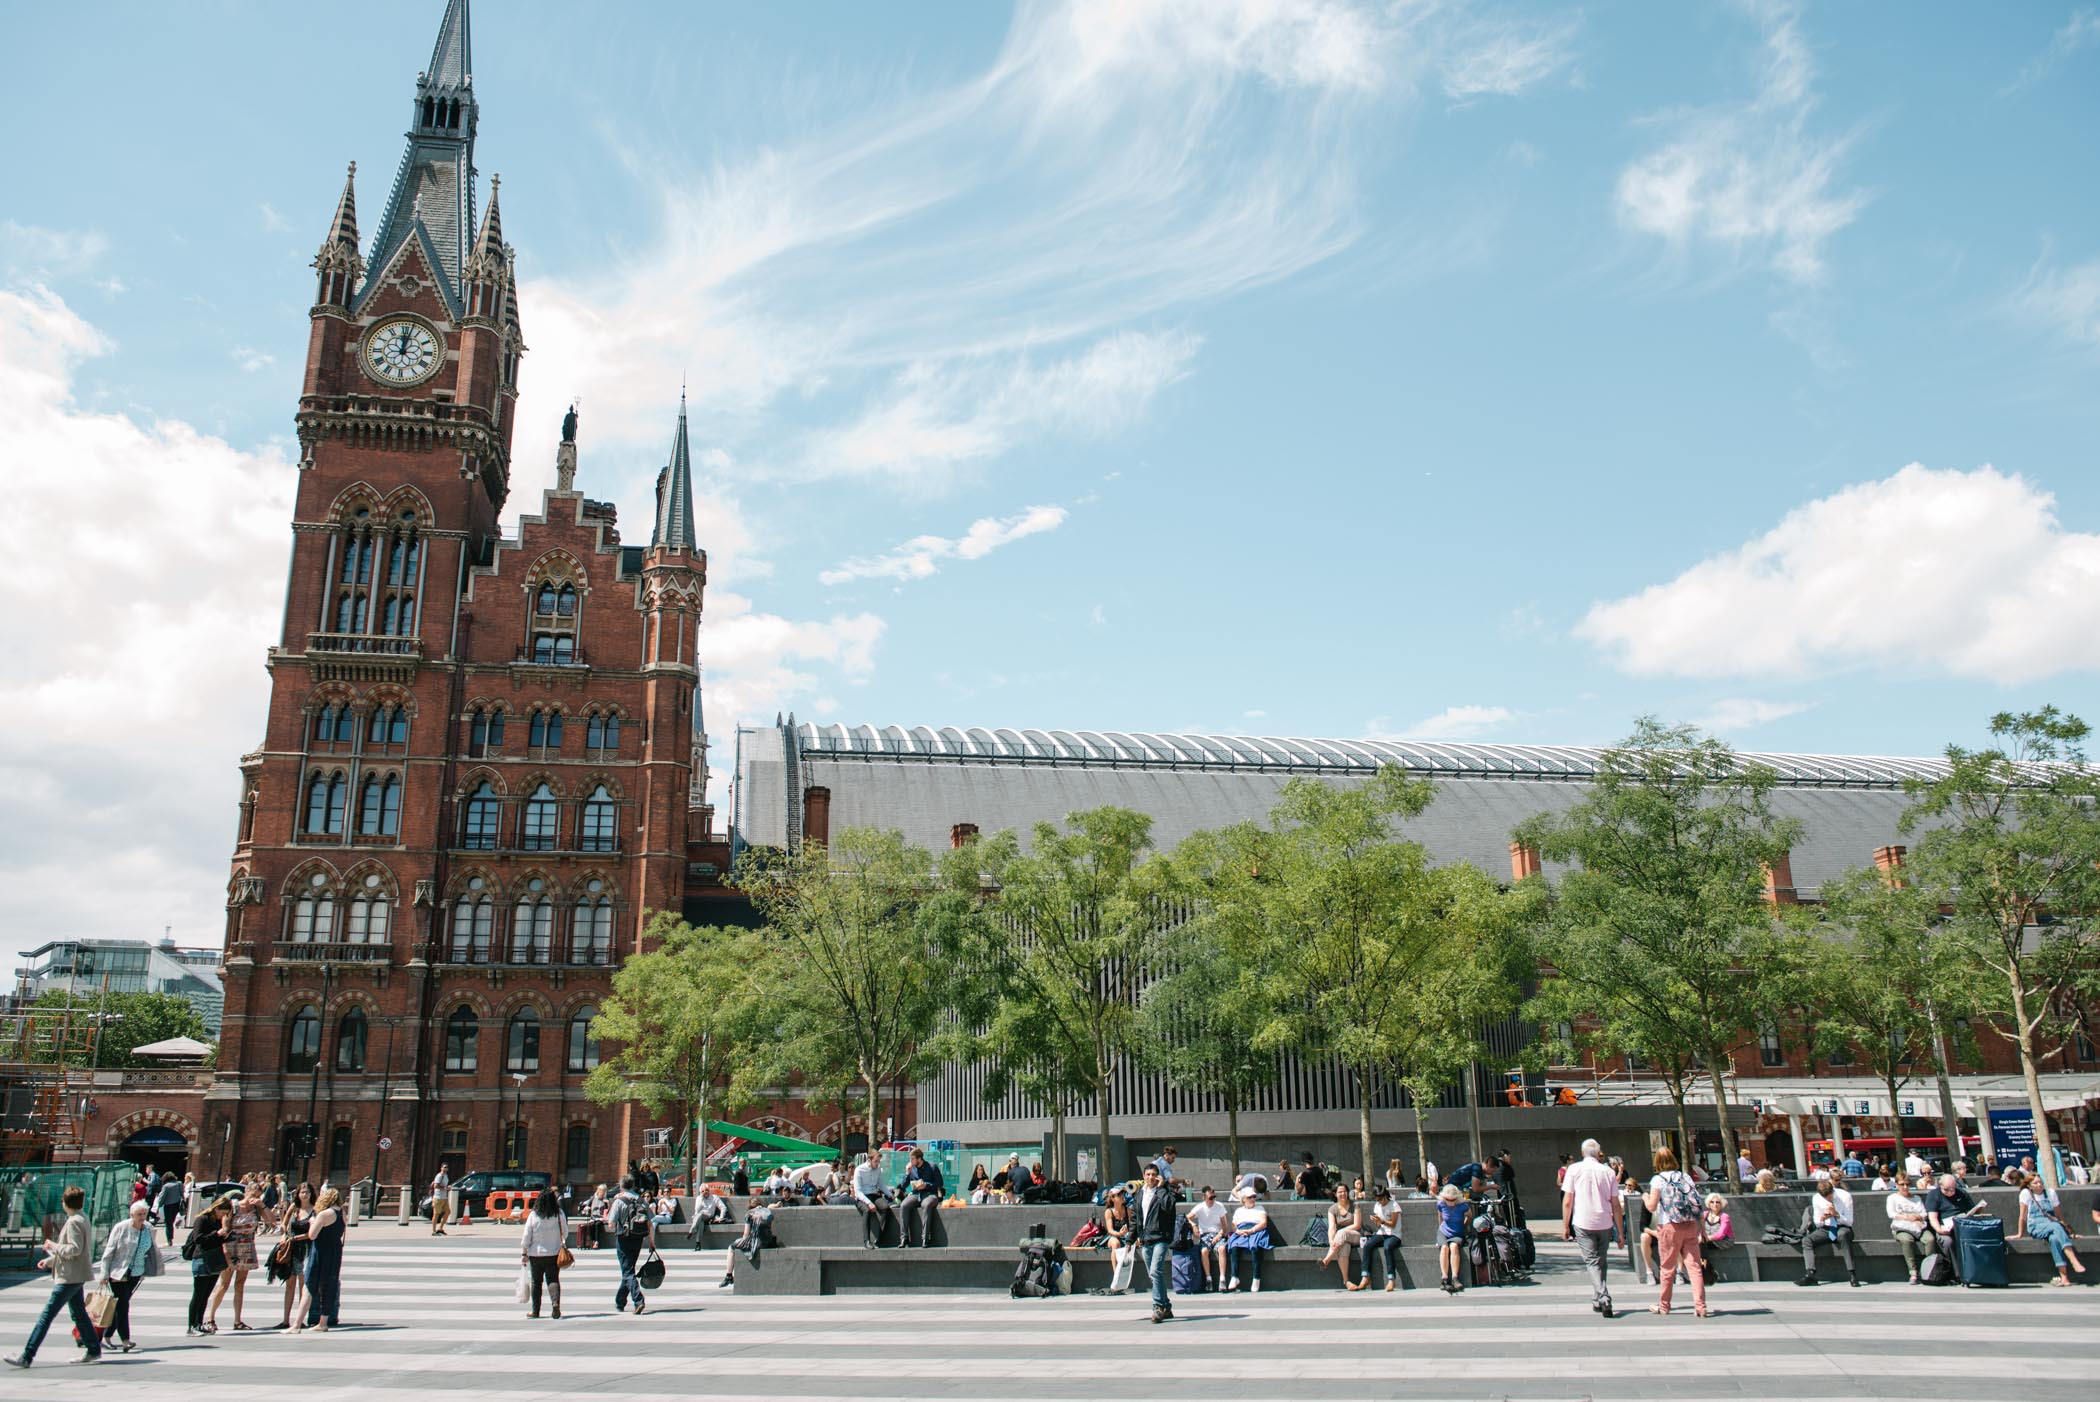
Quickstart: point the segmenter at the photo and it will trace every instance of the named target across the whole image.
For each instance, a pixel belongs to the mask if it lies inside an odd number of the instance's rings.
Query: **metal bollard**
[[[348,1224],[352,1226],[358,1225],[361,1220],[362,1192],[361,1187],[353,1187],[350,1192],[347,1215]]]
[[[400,1192],[398,1224],[402,1226],[408,1225],[411,1219],[412,1211],[412,1187],[408,1185],[402,1185]]]

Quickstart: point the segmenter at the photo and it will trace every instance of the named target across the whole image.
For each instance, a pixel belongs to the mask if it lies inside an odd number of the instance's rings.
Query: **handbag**
[[[575,1257],[573,1251],[566,1245],[562,1245],[555,1258],[557,1271],[565,1270],[574,1264]]]
[[[652,1248],[649,1257],[638,1266],[636,1273],[637,1280],[647,1289],[654,1290],[660,1287],[665,1277],[665,1265],[660,1255]]]
[[[106,1290],[98,1288],[85,1293],[84,1306],[91,1321],[98,1330],[107,1330],[115,1318],[117,1303],[115,1295]]]
[[[1082,1225],[1070,1244],[1070,1249],[1097,1249],[1106,1234],[1097,1221],[1089,1220]]]

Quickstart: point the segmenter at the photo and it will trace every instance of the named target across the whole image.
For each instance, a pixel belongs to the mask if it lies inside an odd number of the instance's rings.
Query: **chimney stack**
[[[1512,842],[1509,847],[1512,881],[1519,882],[1529,877],[1539,875],[1542,869],[1541,855],[1537,847]]]
[[[1765,870],[1765,899],[1773,904],[1786,905],[1798,904],[1798,897],[1793,882],[1789,852],[1780,852]]]
[[[980,831],[977,824],[959,821],[951,826],[950,837],[951,848],[959,850],[978,837]]]

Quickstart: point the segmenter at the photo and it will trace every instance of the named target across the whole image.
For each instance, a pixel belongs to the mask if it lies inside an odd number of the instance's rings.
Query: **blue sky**
[[[584,489],[615,500],[638,539],[686,377],[713,570],[702,643],[718,766],[733,722],[785,710],[841,721],[1609,742],[1643,711],[1708,724],[1747,749],[1905,754],[1976,739],[1988,713],[2050,701],[2100,713],[2100,11],[2062,6],[1517,6],[1293,0],[785,7],[481,3],[473,16],[482,173],[500,173],[529,347],[512,513],[538,502],[562,405],[581,396]],[[213,942],[238,755],[255,743],[282,584],[291,427],[316,248],[352,158],[367,236],[376,226],[440,5],[372,0],[349,28],[304,5],[44,6],[11,14],[18,131],[0,160],[0,448],[28,498],[0,530],[35,582],[10,620],[11,774],[8,934],[160,925]],[[121,910],[96,897],[119,884],[153,892]]]

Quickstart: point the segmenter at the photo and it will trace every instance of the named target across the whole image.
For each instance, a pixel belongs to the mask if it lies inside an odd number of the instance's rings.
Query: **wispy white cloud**
[[[1541,24],[1527,24],[1509,20],[1483,22],[1462,31],[1442,70],[1442,83],[1446,95],[1461,101],[1489,95],[1514,96],[1554,75],[1574,60],[1574,39],[1581,26],[1580,14]]]
[[[1384,741],[1469,740],[1480,738],[1500,728],[1516,717],[1517,712],[1507,707],[1468,704],[1452,706],[1410,725],[1396,729],[1391,727],[1383,716],[1365,723],[1363,739]]]
[[[2016,307],[2073,340],[2100,345],[2100,258],[2065,269],[2038,265],[2014,298]]]
[[[1763,54],[1755,94],[1746,101],[1707,107],[1671,120],[1679,129],[1671,141],[1630,163],[1621,173],[1614,193],[1618,218],[1630,229],[1661,238],[1681,257],[1695,244],[1717,245],[1736,258],[1760,256],[1789,283],[1817,284],[1826,272],[1824,244],[1856,218],[1868,199],[1862,190],[1845,188],[1839,174],[1852,139],[1812,131],[1814,62],[1790,6],[1764,8]]]
[[[95,230],[68,231],[23,224],[10,219],[0,222],[0,270],[16,281],[35,283],[46,283],[81,276],[96,266],[108,251],[108,237]]]
[[[1852,486],[1798,508],[1767,533],[1632,596],[1595,604],[1575,630],[1633,674],[1699,677],[1796,677],[1867,666],[1893,672],[1935,671],[2014,684],[2100,666],[2100,535],[2065,529],[2052,496],[2021,477],[1983,467],[1971,472],[1934,470],[1913,464],[1885,479]]]
[[[2012,96],[2041,82],[2059,66],[2083,49],[2100,44],[2100,15],[2088,7],[2075,11],[2053,35],[2043,52],[2029,62],[2001,92],[2000,96]]]
[[[292,225],[266,200],[259,205],[258,210],[263,230],[268,233],[289,232]]]
[[[952,538],[933,535],[920,535],[883,554],[849,560],[819,573],[820,583],[836,585],[867,579],[915,580],[932,576],[948,560],[976,560],[1015,540],[1056,529],[1068,516],[1063,507],[1038,505],[1008,517],[985,517],[973,522],[961,536]]]
[[[246,346],[235,346],[229,353],[232,360],[243,372],[254,373],[273,367],[277,362],[274,355]]]
[[[1693,724],[1703,730],[1719,734],[1736,733],[1813,709],[1815,702],[1786,702],[1752,698],[1725,698],[1716,702],[1702,715],[1694,719]]]
[[[1068,431],[1141,413],[1160,385],[1189,372],[1199,340],[1159,329],[1208,301],[1290,277],[1351,247],[1364,231],[1357,190],[1364,146],[1383,137],[1386,118],[1470,30],[1442,6],[1394,7],[1357,0],[1048,0],[1022,5],[999,52],[981,72],[950,85],[882,100],[829,125],[693,173],[657,152],[630,154],[634,168],[659,180],[657,234],[631,255],[586,277],[529,277],[523,292],[535,347],[517,454],[519,496],[528,501],[549,469],[556,401],[587,393],[603,424],[658,414],[683,366],[709,367],[692,385],[696,434],[737,449],[747,477],[861,476],[918,490],[991,467],[1025,430]],[[1081,402],[1072,412],[1024,408],[1027,390],[1056,399],[1060,390]]]

